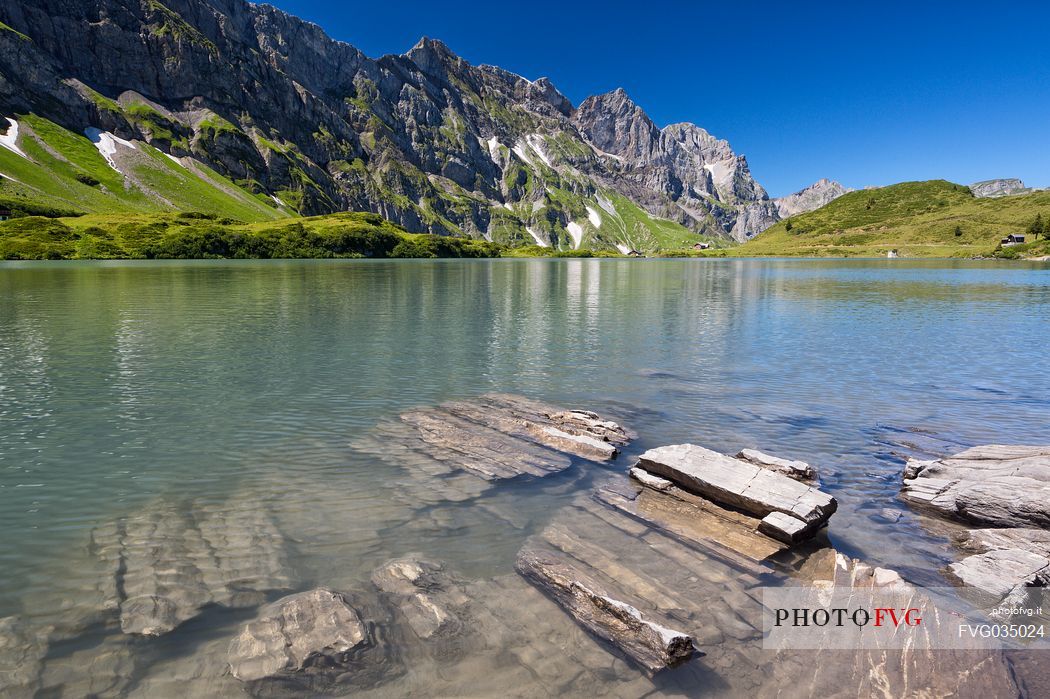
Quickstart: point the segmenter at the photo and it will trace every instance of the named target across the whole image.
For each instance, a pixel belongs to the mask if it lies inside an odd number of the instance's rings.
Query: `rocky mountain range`
[[[320,28],[266,5],[227,0],[8,0],[0,6],[0,116],[10,118],[0,153],[42,165],[45,152],[71,169],[61,193],[40,188],[7,173],[3,184],[24,196],[45,193],[65,209],[92,210],[100,179],[84,175],[82,163],[67,156],[82,138],[124,179],[124,190],[162,207],[177,201],[156,184],[157,153],[204,179],[273,209],[274,215],[311,215],[347,210],[374,211],[410,230],[561,248],[650,249],[689,246],[702,239],[746,240],[784,217],[820,206],[847,190],[825,179],[793,196],[773,201],[751,175],[746,158],[697,125],[675,124],[660,128],[621,90],[588,98],[576,108],[546,77],[531,81],[497,67],[470,65],[438,40],[424,39],[405,54],[371,59],[352,46],[329,38]]]

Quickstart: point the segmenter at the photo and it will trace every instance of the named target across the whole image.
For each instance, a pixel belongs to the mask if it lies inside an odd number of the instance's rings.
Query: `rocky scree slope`
[[[476,237],[513,245],[534,244],[546,247],[649,250],[688,246],[702,238],[746,240],[777,221],[782,214],[728,143],[689,123],[659,128],[622,90],[590,98],[576,108],[546,79],[531,81],[496,67],[470,65],[438,41],[423,39],[406,54],[372,59],[350,45],[330,39],[320,28],[270,7],[231,0],[11,0],[0,5],[0,116],[12,118],[3,136],[12,146],[33,138],[43,152],[57,150],[41,131],[57,131],[66,139],[87,137],[124,180],[125,193],[146,190],[144,207],[175,208],[186,205],[121,167],[121,157],[133,149],[176,158],[207,180],[219,179],[241,201],[245,193],[271,211],[254,212],[256,218],[353,210],[376,212],[412,231]],[[99,177],[79,178],[60,194],[37,187],[63,208],[98,211],[91,202]],[[0,161],[3,188],[20,186]],[[25,116],[34,117],[43,128],[24,128]],[[0,148],[4,158],[20,157],[14,150]],[[119,181],[107,191],[119,194]]]

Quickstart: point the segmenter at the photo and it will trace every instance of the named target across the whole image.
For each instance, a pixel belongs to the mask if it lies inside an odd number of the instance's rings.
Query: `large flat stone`
[[[766,572],[759,563],[785,549],[785,544],[756,531],[758,520],[738,512],[720,507],[704,498],[685,491],[658,477],[649,476],[646,480],[654,480],[659,487],[655,488],[640,480],[646,486],[639,490],[607,486],[598,489],[593,496],[596,501],[680,540],[688,547],[701,549],[705,554],[722,560],[725,565],[757,575]]]
[[[812,534],[836,511],[837,503],[833,497],[817,489],[765,468],[693,444],[684,444],[661,447],[647,451],[639,458],[638,467],[648,472],[673,481],[679,486],[727,507],[735,508],[761,519],[775,511],[794,517],[804,523],[807,533]]]
[[[1050,585],[1050,531],[1032,528],[995,528],[991,529],[975,529],[957,533],[952,537],[956,546],[970,554],[949,566],[949,571],[963,584],[981,590],[993,597],[1023,600],[1027,593],[1027,588]]]
[[[984,553],[972,555],[949,565],[950,572],[966,585],[983,591],[1001,599],[1019,587],[1044,587],[1050,584],[1050,560],[1046,556],[1019,549],[995,549]]]

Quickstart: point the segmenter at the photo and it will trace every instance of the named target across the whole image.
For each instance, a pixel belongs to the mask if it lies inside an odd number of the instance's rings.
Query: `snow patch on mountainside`
[[[588,213],[588,218],[592,225],[596,228],[600,228],[602,224],[602,219],[600,215],[593,207],[587,206],[586,209]]]
[[[515,154],[524,162],[529,165],[534,165],[534,162],[531,157],[526,153],[525,148],[528,144],[523,140],[519,140],[512,149]]]
[[[136,146],[131,142],[94,127],[89,127],[84,129],[84,134],[95,146],[113,170],[122,175],[126,175],[120,169],[115,160],[115,156],[119,145],[135,150]]]
[[[735,159],[730,159],[709,163],[704,163],[703,168],[711,174],[714,187],[716,191],[709,194],[717,194],[717,190],[730,188],[733,180]]]
[[[574,242],[573,249],[579,249],[582,241],[583,233],[582,227],[577,222],[569,222],[566,227]]]
[[[553,168],[553,165],[549,158],[545,152],[544,147],[545,142],[543,137],[538,134],[531,134],[526,137],[526,142],[542,161],[545,164],[549,167]]]
[[[486,147],[491,160],[497,165],[501,165],[500,152],[500,147],[501,145],[497,137],[494,136],[486,141],[482,140],[479,136],[479,141],[482,146]]]
[[[17,121],[11,118],[7,118],[8,125],[7,134],[0,136],[0,146],[5,148],[26,159],[29,157],[17,146],[17,139],[19,131],[19,125]]]
[[[617,249],[621,254],[626,255],[630,252],[630,248],[626,245],[621,243],[618,243],[615,245]]]
[[[544,248],[549,247],[549,244],[543,240],[535,230],[534,228],[530,227],[526,227],[527,232],[532,236],[535,241],[537,245]]]

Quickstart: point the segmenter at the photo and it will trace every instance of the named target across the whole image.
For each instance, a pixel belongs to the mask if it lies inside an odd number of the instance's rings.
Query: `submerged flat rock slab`
[[[681,488],[702,496],[724,506],[735,508],[761,519],[774,512],[779,512],[803,522],[805,534],[811,535],[830,518],[837,508],[836,500],[824,492],[769,469],[692,444],[681,444],[651,449],[640,456],[638,467],[648,472],[672,481]]]
[[[758,523],[755,518],[716,505],[705,498],[682,490],[669,481],[648,474],[640,469],[634,469],[631,476],[644,486],[639,490],[606,486],[598,489],[593,496],[596,501],[683,541],[689,546],[698,547],[708,554],[722,559],[725,565],[758,575],[766,572],[758,563],[783,550],[787,544],[756,531]]]
[[[526,548],[519,552],[516,563],[517,571],[533,584],[548,594],[585,629],[617,647],[648,674],[652,675],[664,669],[674,667],[692,658],[696,651],[691,637],[686,633],[668,628],[649,620],[636,608],[605,593],[600,584],[570,562],[567,556],[548,550]]]
[[[210,603],[233,607],[253,606],[262,602],[267,592],[290,589],[293,580],[285,558],[285,541],[270,517],[250,503],[232,501],[203,505],[163,505],[135,513],[114,525],[103,526],[93,532],[92,547],[95,554],[111,568],[105,587],[109,597],[104,607],[119,611],[121,628],[127,634],[157,636],[167,633],[200,613]]]
[[[910,502],[931,509],[944,516],[968,522],[1003,527],[1050,527],[1050,446],[1020,446],[990,445],[968,449],[948,458],[925,461],[909,461],[905,469],[902,496]]]
[[[410,476],[403,489],[409,499],[425,504],[446,501],[464,501],[476,498],[497,482],[520,477],[542,477],[569,469],[573,456],[604,462],[616,457],[620,448],[636,437],[633,432],[590,411],[565,409],[511,394],[486,394],[471,400],[451,401],[436,407],[406,411],[396,420],[382,421],[372,432],[353,441],[354,447],[404,469]]]
[[[517,571],[578,626],[582,626],[610,652],[628,658],[629,667],[671,678],[682,687],[732,686],[734,690],[745,693],[759,682],[761,662],[742,657],[739,650],[746,647],[748,657],[762,640],[757,587],[771,569],[709,542],[697,542],[633,515],[600,499],[632,485],[612,481],[609,487],[578,497],[574,504],[561,509],[546,528],[529,539],[519,552]],[[625,612],[627,607],[636,611],[642,621],[693,639],[693,647],[704,652],[703,658],[682,663],[672,670],[658,670],[680,662],[677,652],[667,654],[662,635],[635,626],[640,618],[628,612],[625,618],[605,618],[611,631],[592,630],[588,624],[603,622],[593,605]],[[629,632],[642,635],[621,646],[607,637]],[[573,636],[562,634],[555,646],[573,646]],[[585,590],[575,588],[564,580],[577,581]],[[629,695],[644,696],[652,688]],[[652,491],[673,503],[674,498]],[[726,673],[716,679],[711,673]]]

